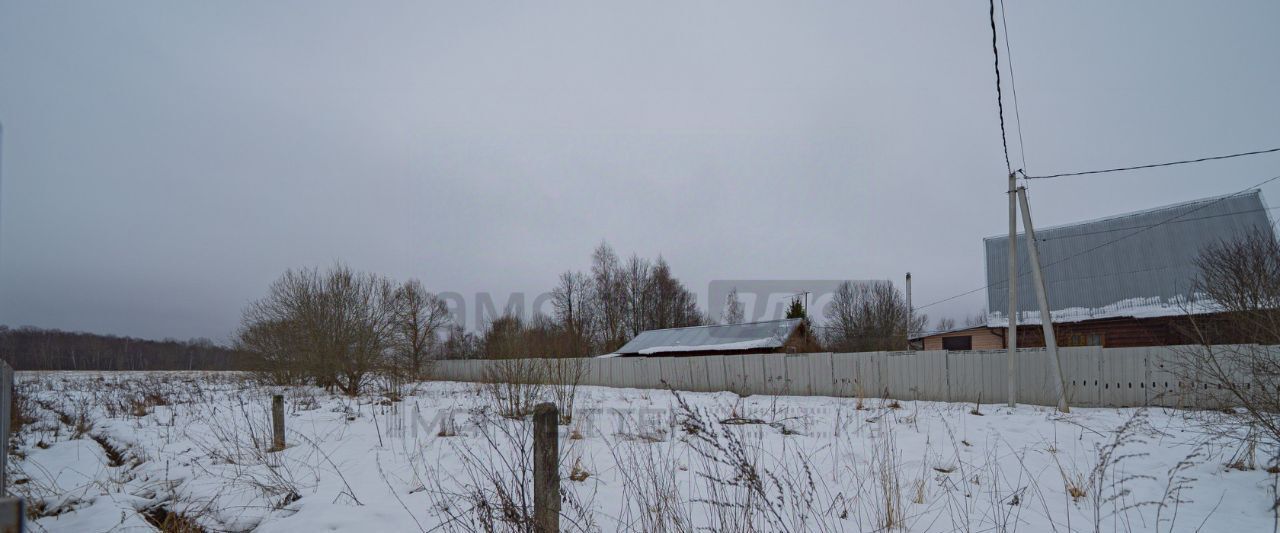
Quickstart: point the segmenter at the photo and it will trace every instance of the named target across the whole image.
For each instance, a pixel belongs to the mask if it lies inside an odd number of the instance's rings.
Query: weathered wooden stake
[[[0,533],[23,533],[24,517],[23,500],[19,498],[12,498],[6,497],[0,499]]]
[[[285,437],[284,406],[283,395],[274,395],[272,399],[273,439],[272,451],[278,451],[283,450],[286,444]]]
[[[558,412],[554,403],[543,403],[535,406],[533,418],[534,506],[534,530],[539,533],[559,533],[560,496],[558,437]]]

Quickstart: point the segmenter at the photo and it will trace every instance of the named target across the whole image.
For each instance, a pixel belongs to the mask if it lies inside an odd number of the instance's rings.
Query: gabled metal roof
[[[622,347],[615,353],[629,355],[645,355],[652,353],[711,350],[740,350],[777,348],[783,345],[801,323],[802,319],[786,319],[739,324],[702,326],[644,331]]]
[[[1203,248],[1219,242],[1238,239],[1257,231],[1273,236],[1271,221],[1259,189],[1238,194],[1203,199],[1091,221],[1035,230],[1051,312],[1055,320],[1140,315],[1148,316],[1163,309],[1173,315],[1194,299],[1191,290],[1197,271],[1195,260]],[[1008,306],[1008,236],[985,238],[988,307],[992,312],[992,323],[1005,323],[1004,312]],[[1038,320],[1038,312],[1025,235],[1018,234],[1018,308],[1022,317],[1029,313]]]

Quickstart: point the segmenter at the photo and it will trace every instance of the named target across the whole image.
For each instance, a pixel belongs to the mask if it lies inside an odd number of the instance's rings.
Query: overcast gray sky
[[[898,279],[911,270],[919,306],[984,284],[981,238],[1006,230],[1005,171],[996,112],[987,2],[831,2],[19,2],[0,0],[0,120],[4,127],[0,216],[0,323],[157,337],[230,339],[241,309],[286,268],[344,261],[355,268],[422,280],[430,289],[468,294],[544,291],[565,268],[586,269],[592,248],[605,238],[622,254],[663,255],[685,283],[703,296],[713,279]],[[1010,3],[1007,12],[1028,172],[1035,174],[1124,165],[1280,146],[1280,2],[1100,2]],[[1280,155],[1161,170],[1034,182],[1029,194],[1038,225],[1050,225],[1236,191],[1280,173]],[[925,310],[932,316],[968,314],[984,304],[981,292]],[[1022,165],[1010,99],[1005,107],[1015,168]],[[1280,199],[1280,182],[1263,193]]]

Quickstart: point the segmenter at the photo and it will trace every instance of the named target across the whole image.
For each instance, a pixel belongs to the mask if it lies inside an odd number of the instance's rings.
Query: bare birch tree
[[[446,303],[436,295],[427,291],[417,279],[411,279],[395,289],[393,297],[394,314],[393,337],[393,363],[402,371],[417,380],[422,377],[427,363],[439,339],[439,331],[449,323],[450,317]]]
[[[727,296],[722,315],[722,323],[727,324],[741,324],[744,320],[744,307],[742,302],[740,301],[736,287],[734,287]]]

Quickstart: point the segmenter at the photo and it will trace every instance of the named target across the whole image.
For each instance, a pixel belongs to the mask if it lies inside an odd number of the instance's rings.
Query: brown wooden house
[[[1202,313],[1204,314],[1149,317],[1109,317],[1053,324],[1054,332],[1059,346],[1069,347],[1074,346],[1131,347],[1198,344],[1205,340],[1216,344],[1264,342],[1251,336],[1246,332],[1233,330],[1228,326],[1233,323],[1229,313]],[[925,350],[995,350],[1007,348],[1007,327],[982,325],[912,338],[913,347]],[[1037,323],[1018,325],[1018,347],[1023,348],[1041,348],[1045,346],[1042,325]]]

